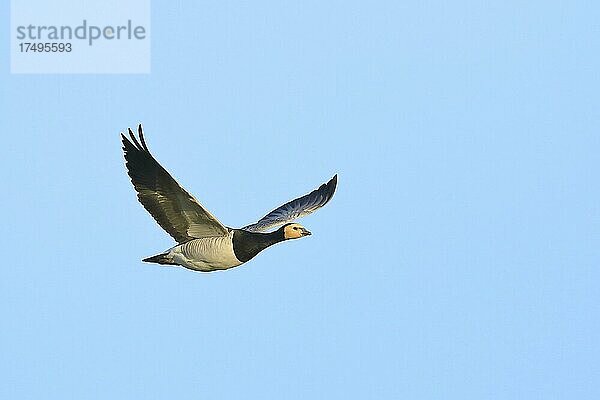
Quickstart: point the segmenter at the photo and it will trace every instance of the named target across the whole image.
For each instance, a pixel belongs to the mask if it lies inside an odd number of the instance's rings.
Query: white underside
[[[226,236],[210,237],[195,239],[169,249],[167,256],[174,262],[189,269],[206,272],[229,269],[243,264],[235,256],[233,248],[233,231]]]

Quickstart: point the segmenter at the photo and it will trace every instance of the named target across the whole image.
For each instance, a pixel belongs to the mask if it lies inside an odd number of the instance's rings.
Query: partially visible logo
[[[101,39],[108,40],[146,40],[146,28],[142,25],[134,25],[130,19],[124,25],[109,25],[101,26],[88,24],[85,18],[80,25],[74,27],[69,25],[63,25],[59,26],[51,25],[21,25],[16,27],[16,40],[39,41],[61,41],[84,40],[91,46],[96,41]]]
[[[11,0],[11,73],[150,73],[150,0],[129,0],[125,3],[115,0],[88,0],[84,2],[73,0],[55,0],[51,3],[44,0]]]

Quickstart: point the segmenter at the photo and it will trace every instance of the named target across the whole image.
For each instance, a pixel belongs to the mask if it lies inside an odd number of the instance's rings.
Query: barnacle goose
[[[121,132],[126,167],[140,202],[162,228],[177,241],[177,245],[157,255],[143,259],[142,261],[167,265],[178,265],[192,270],[204,272],[229,269],[240,265],[252,259],[261,251],[274,244],[287,240],[300,238],[311,234],[307,229],[291,221],[309,214],[323,206],[333,197],[337,184],[337,174],[328,182],[310,193],[289,202],[275,209],[255,223],[239,229],[230,228],[223,225],[190,194],[176,182],[174,178],[161,166],[148,150],[140,123],[138,127],[139,140],[129,128],[129,139]]]

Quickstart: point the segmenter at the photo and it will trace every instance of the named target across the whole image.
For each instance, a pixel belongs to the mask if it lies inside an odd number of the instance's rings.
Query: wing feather
[[[283,205],[272,211],[262,218],[257,223],[246,226],[242,229],[254,232],[263,232],[270,229],[275,228],[307,215],[313,212],[327,204],[333,196],[335,192],[337,184],[337,173],[330,181],[322,185],[317,189],[308,194],[293,200]]]
[[[127,170],[138,196],[139,201],[165,231],[171,235],[177,242],[182,243],[195,238],[226,235],[228,230],[190,194],[178,184],[175,180],[156,160],[149,151],[144,138],[141,123],[138,127],[139,142],[131,129],[127,129],[131,140],[121,133],[123,147]]]

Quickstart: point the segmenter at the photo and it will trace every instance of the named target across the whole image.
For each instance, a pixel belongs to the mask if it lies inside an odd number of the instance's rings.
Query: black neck
[[[242,262],[247,262],[263,250],[272,245],[285,240],[283,230],[281,229],[268,233],[261,233],[251,232],[235,229],[233,237],[233,247],[236,258]]]

